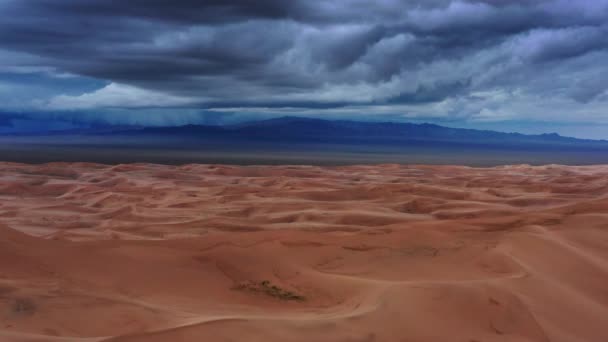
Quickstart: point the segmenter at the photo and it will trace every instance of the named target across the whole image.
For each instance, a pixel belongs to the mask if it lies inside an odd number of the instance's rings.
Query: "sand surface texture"
[[[265,341],[395,341],[402,342],[447,341],[478,342],[501,341],[608,341],[608,167],[514,166],[482,169],[446,166],[257,167],[189,165],[179,167],[139,164],[111,166],[88,164],[25,165],[4,163],[0,165],[0,341]]]

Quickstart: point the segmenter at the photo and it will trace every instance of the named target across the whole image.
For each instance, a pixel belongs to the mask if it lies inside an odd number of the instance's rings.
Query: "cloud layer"
[[[370,115],[380,113],[409,117],[440,116],[450,120],[496,121],[513,119],[558,120],[566,122],[608,122],[604,113],[608,100],[608,0],[417,0],[342,0],[237,0],[228,1],[160,0],[0,0],[0,51],[1,71],[12,73],[45,72],[54,75],[68,75],[103,82],[97,89],[80,92],[59,92],[35,103],[50,109],[65,110],[76,109],[184,107],[209,110],[262,111],[349,113]],[[4,83],[0,77],[0,99]]]

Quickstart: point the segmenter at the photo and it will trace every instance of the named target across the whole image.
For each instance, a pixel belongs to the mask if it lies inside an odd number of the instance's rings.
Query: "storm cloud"
[[[34,104],[53,110],[77,110],[111,108],[190,108],[252,112],[285,108],[285,112],[307,113],[312,112],[383,114],[485,121],[519,119],[532,116],[536,120],[549,120],[557,109],[564,121],[608,122],[601,113],[608,100],[608,0],[521,0],[517,1],[487,0],[378,1],[344,0],[171,1],[155,0],[0,0],[0,71],[17,73],[42,72],[52,76],[77,77],[104,83],[94,90],[52,94]]]

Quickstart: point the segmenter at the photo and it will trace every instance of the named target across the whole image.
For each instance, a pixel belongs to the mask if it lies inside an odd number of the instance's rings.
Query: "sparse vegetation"
[[[292,301],[304,301],[305,297],[288,290],[283,289],[273,284],[269,280],[264,280],[260,282],[249,281],[238,284],[234,289],[261,293],[281,300]]]
[[[36,306],[35,304],[31,299],[27,298],[18,298],[13,301],[12,307],[12,311],[14,314],[25,315],[29,315],[33,314],[36,310]]]

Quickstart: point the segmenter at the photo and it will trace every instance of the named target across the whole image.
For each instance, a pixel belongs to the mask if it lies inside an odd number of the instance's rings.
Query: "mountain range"
[[[523,164],[608,164],[608,141],[571,138],[554,133],[535,135],[447,127],[428,123],[365,122],[294,117],[283,117],[272,119],[228,125],[191,125],[167,127],[112,126],[38,133],[5,135],[0,136],[0,160],[25,162],[74,161],[89,161],[106,163],[147,162],[175,164],[194,163],[266,164],[344,164],[367,163],[414,163],[484,165]]]
[[[213,141],[224,140],[232,142],[269,143],[293,143],[304,144],[308,143],[323,144],[390,146],[397,147],[412,144],[458,144],[503,147],[558,148],[608,148],[608,141],[580,139],[562,136],[556,133],[549,133],[537,135],[531,135],[484,130],[453,128],[427,123],[367,122],[295,117],[281,117],[273,119],[221,126],[209,125],[190,125],[171,127],[124,128],[104,131],[103,135],[128,136],[153,136],[176,137],[205,141]],[[96,134],[95,130],[83,134]]]

